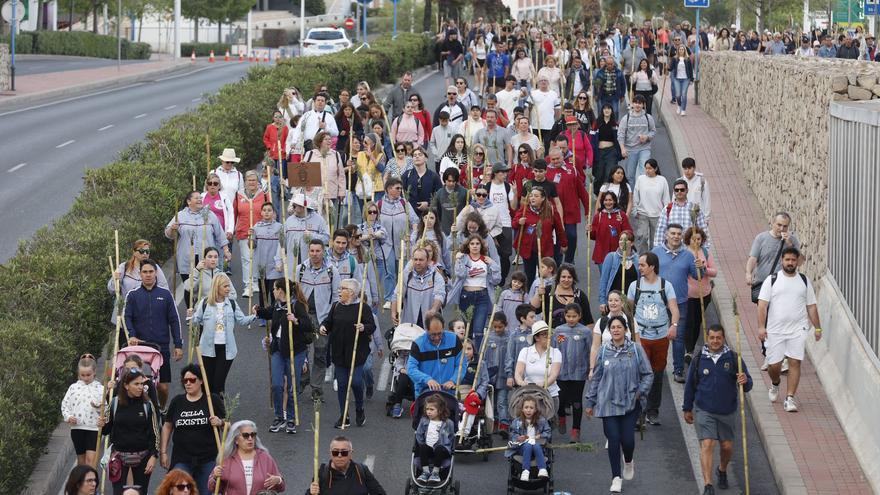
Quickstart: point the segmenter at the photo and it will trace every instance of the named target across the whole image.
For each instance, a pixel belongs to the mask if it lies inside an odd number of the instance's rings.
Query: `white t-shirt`
[[[477,260],[471,259],[470,266],[467,277],[464,283],[464,287],[487,287],[488,267],[487,263],[481,257]]]
[[[646,175],[641,175],[636,179],[634,193],[634,206],[637,213],[652,218],[656,218],[660,217],[665,207],[670,201],[670,195],[668,183],[665,177],[657,175],[652,178]]]
[[[224,308],[224,303],[220,303],[215,305],[215,311],[217,324],[215,329],[214,345],[225,345],[226,343],[225,321]]]
[[[254,465],[254,459],[246,460],[242,459],[242,464],[245,477],[246,487],[246,493],[251,493],[253,483]]]
[[[489,197],[494,207],[498,212],[498,216],[502,227],[512,227],[512,219],[510,215],[509,205],[509,201],[514,199],[512,186],[509,193],[507,192],[505,183],[497,184],[490,182]]]
[[[547,358],[546,354],[539,354],[536,350],[534,345],[521,349],[517,361],[525,364],[524,380],[528,383],[533,383],[543,387],[546,371],[546,362]],[[559,349],[555,348],[550,348],[551,354],[551,364],[562,362],[562,355]],[[555,382],[547,389],[552,397],[558,397],[559,387]]]
[[[542,147],[541,142],[535,134],[529,133],[524,136],[518,132],[511,137],[510,143],[514,150],[517,150],[521,144],[528,144],[531,148],[533,152],[537,153],[538,149]]]
[[[520,94],[520,89],[516,87],[509,91],[505,89],[496,92],[495,94],[498,106],[505,111],[509,118],[513,118],[515,108],[516,108]]]
[[[531,92],[530,102],[532,105],[530,112],[530,121],[532,128],[548,129],[552,129],[555,119],[555,115],[554,110],[560,106],[560,100],[558,94],[552,89],[545,92],[535,90]]]
[[[808,278],[805,286],[800,274],[796,273],[792,276],[787,276],[784,271],[779,271],[777,277],[776,283],[771,285],[772,276],[768,276],[763,282],[759,296],[759,300],[770,302],[767,320],[767,334],[789,335],[812,328],[808,315],[806,307],[817,304],[815,293],[811,282]]]
[[[436,420],[430,420],[428,426],[426,433],[426,437],[425,443],[426,445],[433,448],[439,439],[439,432],[443,422]]]
[[[676,69],[676,79],[687,79],[686,63],[683,59],[679,59]]]

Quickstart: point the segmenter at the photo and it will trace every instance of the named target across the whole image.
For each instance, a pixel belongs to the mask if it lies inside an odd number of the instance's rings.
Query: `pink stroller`
[[[126,347],[119,350],[115,357],[113,366],[115,367],[117,377],[121,377],[125,370],[124,364],[127,358],[132,355],[138,355],[143,361],[144,365],[141,371],[150,381],[150,384],[145,391],[153,404],[156,411],[160,411],[158,399],[157,390],[159,382],[159,371],[164,363],[164,357],[156,345],[147,343],[140,345]]]

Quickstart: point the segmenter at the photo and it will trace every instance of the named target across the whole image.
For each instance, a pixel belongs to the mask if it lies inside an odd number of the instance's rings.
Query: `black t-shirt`
[[[533,179],[534,180],[529,180],[524,183],[522,197],[525,197],[528,191],[530,191],[535,187],[541,187],[544,191],[546,195],[549,199],[554,199],[558,197],[556,186],[553,182],[546,180],[539,182]]]
[[[173,397],[168,407],[166,421],[173,427],[171,464],[181,463],[194,464],[202,464],[215,458],[218,453],[211,427],[208,420],[210,416],[207,398],[203,393],[201,398],[194,402],[189,401],[184,393]],[[216,394],[212,394],[215,415],[221,418],[225,417],[225,409],[222,398]]]
[[[457,40],[446,40],[442,46],[442,51],[449,52],[446,56],[448,61],[451,62],[464,52],[463,46],[461,42]]]

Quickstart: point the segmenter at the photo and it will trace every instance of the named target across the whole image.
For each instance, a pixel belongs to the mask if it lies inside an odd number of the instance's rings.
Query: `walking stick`
[[[697,279],[700,304],[701,324],[704,342],[705,344],[707,341],[707,328],[705,316],[704,300],[702,282],[702,273],[700,269],[697,269]],[[692,242],[691,249],[697,248],[698,253],[702,246],[696,245],[693,241],[693,236],[696,231],[697,226],[696,223],[700,209],[698,205],[694,204],[691,210],[692,230]]]
[[[205,395],[207,399],[210,416],[215,416],[215,412],[208,379],[203,360],[202,354],[198,345],[195,345],[195,349],[205,390]],[[211,429],[217,445],[218,451],[222,451],[223,445],[220,439],[220,435],[217,428],[213,426]],[[216,356],[215,359],[225,359],[225,356]]]
[[[384,289],[383,284],[378,272],[374,247],[374,240],[373,235],[375,231],[373,227],[374,223],[369,218],[368,214],[365,218],[365,223],[371,230],[369,253],[369,259],[372,266],[377,283],[379,297],[384,297]],[[372,203],[373,203],[371,199],[366,201],[364,205],[367,210]]]
[[[549,386],[549,372],[552,362],[552,345],[551,345],[553,334],[553,327],[552,314],[554,301],[555,289],[555,281],[551,287],[549,306],[549,314],[543,315],[548,325],[548,345],[543,388],[547,389]]]
[[[268,371],[270,392],[269,395],[270,408],[273,408],[274,404],[272,400],[271,387],[272,377],[271,348],[269,344],[271,340],[271,318],[265,322],[267,344],[266,349],[267,355]],[[260,269],[259,274],[259,282],[261,289],[261,294],[260,299],[262,307],[266,307],[267,299],[265,283],[265,273],[264,269]]]
[[[350,364],[348,382],[347,380],[345,399],[342,418],[341,429],[345,429],[347,416],[349,408],[349,404],[356,358],[359,336],[361,332],[357,327],[362,324],[363,316],[364,297],[366,285],[366,270],[362,274],[360,293],[358,307],[358,313],[357,322],[355,328],[355,337]]]
[[[253,295],[253,276],[254,254],[254,246],[253,239],[254,235],[250,232],[248,233],[249,255],[249,263],[248,278],[246,287],[251,288],[248,292],[248,306],[249,308],[253,307],[252,303]],[[254,224],[253,221],[253,199],[249,199],[249,230],[253,229]],[[248,325],[249,329],[250,325]]]
[[[404,292],[403,281],[404,259],[402,253],[398,261],[398,270],[397,291],[396,304],[397,308],[398,322],[402,315],[402,311]],[[401,240],[401,251],[404,251],[406,247],[406,241]]]
[[[93,468],[97,469],[99,465],[101,456],[102,430],[100,427],[97,432],[97,439],[95,451],[96,452],[94,461],[92,465]],[[99,417],[103,418],[105,414],[106,410],[105,406],[108,392],[108,382],[105,382],[103,387],[99,413]],[[110,360],[105,362],[104,373],[101,377],[106,377],[110,371],[111,366],[110,364]]]
[[[319,478],[319,453],[320,449],[319,444],[320,418],[320,408],[321,400],[317,399],[313,401],[314,409],[314,421],[313,430],[314,434],[313,457],[313,480],[319,483],[318,476]]]
[[[517,239],[516,250],[517,258],[520,258],[520,254],[523,234],[526,229],[526,225],[521,225],[518,232]],[[524,201],[522,206],[521,217],[525,219],[526,210],[528,203],[528,191],[525,196],[526,196],[526,200]]]
[[[178,236],[176,232],[175,233],[173,244],[172,258],[173,266],[172,264],[171,288],[172,296],[176,297],[176,282],[178,274],[177,252]],[[175,224],[179,225],[179,212],[175,211]]]
[[[632,82],[635,60],[635,46],[633,46],[631,50],[631,61],[630,78],[630,82],[628,90],[629,96],[630,107],[632,106],[633,98],[633,80]]]
[[[190,274],[189,278],[190,286],[189,308],[194,308],[195,282],[195,264],[194,237],[191,237],[190,256]],[[192,363],[194,350],[193,349],[196,340],[192,318],[190,316],[188,324],[189,328],[188,357],[188,362]]]
[[[347,176],[346,198],[348,203],[347,214],[348,223],[352,223],[351,216],[352,204],[354,199],[351,192],[352,172],[353,166],[350,164]],[[354,136],[352,135],[353,127],[353,121],[350,122],[349,139],[349,161],[354,160],[355,164],[357,163],[357,158],[352,156],[353,154],[353,142]]]
[[[224,452],[223,445],[225,442],[228,434],[229,426],[229,422],[224,421],[224,426],[223,428],[220,447],[218,449],[219,453],[218,458],[218,465],[222,468],[224,461]],[[215,480],[215,486],[213,494],[218,495],[220,491],[221,481],[222,474],[221,477],[217,477]]]
[[[466,322],[465,336],[464,337],[463,342],[469,339],[472,322],[472,318],[475,306],[471,306],[462,314],[460,313],[462,317]],[[455,394],[457,400],[461,400],[459,388],[462,377],[462,368],[464,359],[461,359],[456,373],[456,379]]]
[[[205,136],[206,158],[206,179],[208,174],[210,174],[211,168],[211,163],[210,140],[210,136],[207,132]]]
[[[290,354],[290,386],[293,392],[294,419],[296,424],[299,424],[298,398],[297,387],[297,382],[295,370],[295,362],[293,336],[293,322],[288,319],[289,356]],[[287,262],[287,254],[285,248],[280,247],[284,273],[285,283],[287,314],[289,315],[293,314],[291,300],[289,270],[289,266]],[[296,249],[294,246],[294,254]]]
[[[628,246],[629,242],[627,237],[622,237],[620,240],[622,250],[621,263],[621,294],[626,294],[626,263],[628,256]]]
[[[586,237],[587,245],[586,249],[587,263],[587,288],[588,300],[591,295],[591,276],[592,270],[590,254],[591,246],[591,241],[590,232]],[[587,192],[588,196],[588,211],[591,216],[587,219],[590,223],[594,214],[592,207],[593,190],[594,178],[591,171],[589,178],[589,188]]]
[[[476,390],[479,379],[484,356],[487,345],[489,339],[487,333],[492,327],[497,306],[501,291],[501,287],[496,287],[494,300],[491,315],[487,326],[484,330],[484,334],[481,344],[474,376],[474,381],[470,390]],[[464,433],[464,425],[463,423],[459,431],[459,443],[463,443]],[[457,397],[460,399],[458,382],[456,387]],[[460,363],[465,359],[461,359]]]
[[[536,234],[535,241],[537,244],[537,258],[536,277],[540,279],[541,287],[545,289],[544,279],[541,272],[542,258],[541,242],[543,225],[542,227],[542,219],[539,217],[536,224]],[[546,319],[546,306],[545,299],[542,295],[542,314]]]
[[[748,455],[747,439],[746,420],[744,405],[744,389],[742,384],[738,384],[738,391],[743,441],[744,480],[745,482],[745,494],[750,495],[750,490]],[[736,332],[737,364],[737,372],[742,374],[742,357],[740,335],[740,316],[737,307],[737,298],[735,294],[732,301],[733,305],[733,311],[735,316]]]

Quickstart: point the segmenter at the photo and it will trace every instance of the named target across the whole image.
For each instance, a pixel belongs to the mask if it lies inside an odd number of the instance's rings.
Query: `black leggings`
[[[693,353],[696,345],[702,333],[701,321],[700,302],[699,298],[688,299],[687,314],[685,337],[685,353]],[[703,310],[711,303],[711,294],[703,296]],[[708,329],[708,321],[707,326]]]
[[[212,393],[222,394],[225,390],[225,382],[233,361],[225,359],[225,345],[215,345],[215,357],[211,357],[203,356],[204,365],[209,387]]]
[[[133,484],[141,487],[139,491],[141,495],[147,494],[150,477],[151,475],[145,473],[146,466],[151,456],[147,455],[139,465],[130,467],[122,465],[122,473],[119,481],[112,483],[114,495],[122,495],[123,491],[123,487],[129,485],[128,480],[129,469],[131,471]]]
[[[451,456],[450,452],[438,443],[432,448],[426,444],[419,444],[419,451],[418,453],[422,468],[432,466],[439,469],[443,464],[445,460],[450,458]]]
[[[582,398],[586,381],[574,380],[556,380],[560,388],[558,414],[559,418],[565,417],[565,411],[566,407],[571,406],[572,410],[572,428],[580,429],[583,413]]]

